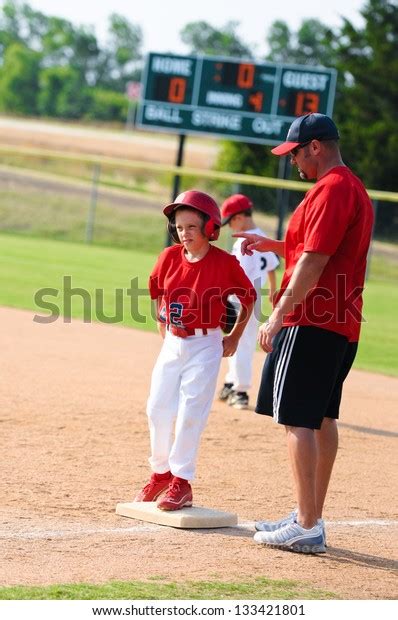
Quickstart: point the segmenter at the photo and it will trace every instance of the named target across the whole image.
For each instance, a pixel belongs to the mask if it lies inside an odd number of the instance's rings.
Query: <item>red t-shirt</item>
[[[225,314],[225,303],[229,295],[236,294],[243,306],[249,305],[256,300],[256,293],[254,288],[235,257],[220,249],[211,245],[206,255],[199,261],[192,263],[186,259],[183,246],[179,244],[165,249],[160,255],[149,278],[149,290],[152,299],[158,299],[159,319],[179,327],[194,328],[215,328],[222,325],[222,318]]]
[[[286,234],[285,245],[285,254],[286,266],[281,285],[283,290],[289,287],[290,278],[299,259],[304,252],[314,252],[331,256],[321,276],[317,285],[301,304],[295,305],[295,310],[284,318],[283,325],[314,325],[347,336],[350,341],[358,342],[362,317],[362,293],[364,284],[367,256],[371,238],[374,216],[371,202],[361,181],[346,166],[337,166],[324,175],[306,194],[303,200],[292,215]]]

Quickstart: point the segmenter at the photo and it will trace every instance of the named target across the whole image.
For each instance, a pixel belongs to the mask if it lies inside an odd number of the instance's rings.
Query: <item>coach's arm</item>
[[[272,340],[282,327],[283,317],[294,310],[294,306],[302,302],[309,292],[316,286],[323,271],[331,256],[313,252],[304,252],[298,261],[295,267],[289,284],[289,288],[285,290],[270,316],[267,322],[262,325],[259,330],[258,341],[262,349],[267,352],[272,351]]]

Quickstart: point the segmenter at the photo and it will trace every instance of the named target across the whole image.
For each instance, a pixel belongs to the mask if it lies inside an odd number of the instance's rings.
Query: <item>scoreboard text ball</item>
[[[147,59],[141,90],[142,95],[137,116],[137,125],[150,129],[186,133],[203,133],[250,142],[275,144],[285,139],[289,126],[295,117],[312,112],[319,112],[332,115],[337,72],[333,69],[283,64],[263,63],[227,58],[196,56],[191,57],[151,53]]]

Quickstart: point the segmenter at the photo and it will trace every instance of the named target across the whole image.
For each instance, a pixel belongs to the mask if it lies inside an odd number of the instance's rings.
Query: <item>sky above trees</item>
[[[100,40],[106,39],[108,18],[111,13],[119,13],[134,23],[141,26],[143,34],[143,51],[172,51],[184,54],[188,51],[181,40],[180,32],[188,22],[205,21],[217,28],[221,28],[229,21],[239,21],[238,34],[252,49],[254,57],[267,55],[266,32],[275,20],[284,20],[293,31],[298,28],[303,20],[315,18],[330,26],[341,26],[343,16],[358,25],[362,23],[360,12],[365,0],[333,0],[328,3],[323,3],[318,0],[308,0],[298,4],[296,0],[281,0],[277,2],[262,0],[247,0],[243,3],[229,0],[203,0],[199,3],[186,2],[186,0],[147,0],[143,2],[133,2],[129,0],[85,0],[68,0],[68,2],[54,2],[54,0],[32,0],[28,2],[31,7],[44,13],[59,16],[78,24],[93,25]]]

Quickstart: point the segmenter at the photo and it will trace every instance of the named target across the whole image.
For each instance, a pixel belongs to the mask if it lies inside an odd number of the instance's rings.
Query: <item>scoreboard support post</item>
[[[184,150],[186,134],[179,134],[179,139],[177,155],[176,160],[176,166],[181,167],[183,162]],[[181,177],[177,173],[174,177],[172,193],[171,198],[172,203],[180,192],[180,183]],[[172,244],[172,240],[167,229],[166,237],[166,241],[165,246],[167,247]]]

